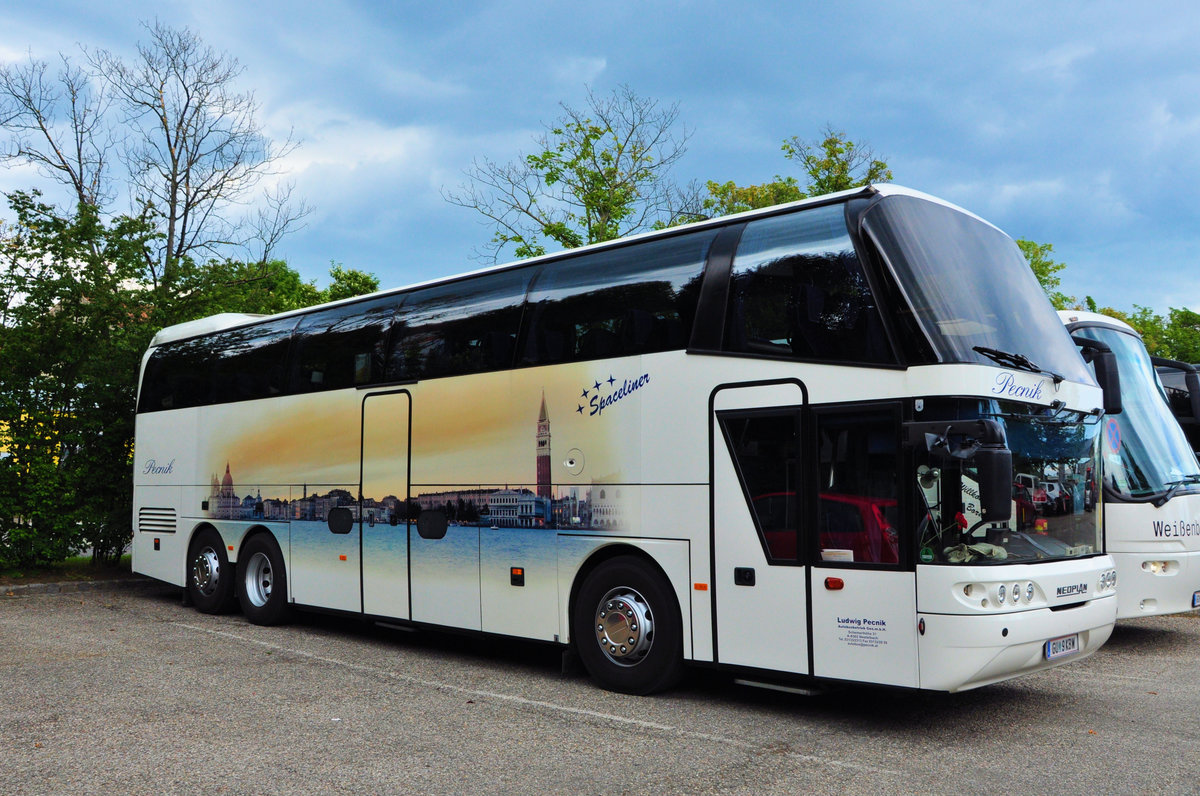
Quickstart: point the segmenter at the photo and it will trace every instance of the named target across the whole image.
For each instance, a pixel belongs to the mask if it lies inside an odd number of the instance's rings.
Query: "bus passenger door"
[[[877,403],[873,405],[813,407],[811,427],[815,445],[816,535],[811,588],[813,674],[820,677],[914,687],[918,686],[915,572],[905,551],[912,548],[902,520],[902,496],[911,492],[911,485],[903,482],[900,437],[901,412],[898,404]]]
[[[410,460],[411,395],[406,391],[369,394],[364,398],[362,412],[362,459],[359,528],[362,552],[362,609],[367,615],[410,619],[408,527],[413,510],[409,500]]]
[[[716,662],[803,674],[809,674],[808,605],[798,497],[804,480],[800,457],[801,409],[807,397],[799,381],[789,380],[752,386],[733,385],[717,388],[710,400],[712,548],[712,575],[715,627],[714,650]]]

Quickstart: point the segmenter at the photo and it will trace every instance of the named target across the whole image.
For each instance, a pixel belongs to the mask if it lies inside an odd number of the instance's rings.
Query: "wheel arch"
[[[639,559],[650,566],[664,581],[675,598],[675,609],[682,628],[685,657],[690,657],[690,614],[684,610],[684,604],[674,582],[665,568],[649,551],[637,545],[622,541],[614,541],[597,548],[587,555],[574,574],[566,607],[567,627],[570,627],[569,618],[573,616],[577,606],[578,597],[582,584],[592,572],[607,561],[626,556]],[[572,646],[579,641],[570,634],[569,642]]]
[[[269,527],[263,524],[254,524],[243,529],[234,547],[235,548],[230,554],[230,560],[236,562],[237,560],[237,553],[254,537],[264,534],[269,535],[278,547],[287,560],[287,552],[284,545],[277,534]]]

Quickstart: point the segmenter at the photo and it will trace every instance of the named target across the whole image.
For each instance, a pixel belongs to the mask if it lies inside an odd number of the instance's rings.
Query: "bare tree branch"
[[[109,154],[113,146],[112,134],[104,122],[110,101],[101,87],[96,87],[86,74],[64,55],[58,76],[50,76],[48,63],[30,58],[27,63],[0,68],[0,126],[12,132],[12,138],[0,159],[30,162],[52,179],[65,185],[73,191],[78,202],[98,207],[112,199],[111,190],[105,181]]]

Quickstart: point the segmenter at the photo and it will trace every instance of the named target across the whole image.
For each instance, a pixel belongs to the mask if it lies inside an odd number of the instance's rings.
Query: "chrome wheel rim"
[[[261,607],[267,603],[271,595],[273,584],[273,570],[270,559],[266,554],[259,552],[253,555],[247,563],[244,586],[247,597],[254,606]]]
[[[635,666],[645,659],[653,644],[653,613],[650,605],[643,595],[631,587],[622,586],[609,590],[599,602],[595,614],[596,641],[605,657],[615,664],[626,667]]]
[[[220,579],[220,559],[215,549],[210,546],[206,546],[197,552],[192,565],[192,584],[201,595],[210,596],[217,590]]]

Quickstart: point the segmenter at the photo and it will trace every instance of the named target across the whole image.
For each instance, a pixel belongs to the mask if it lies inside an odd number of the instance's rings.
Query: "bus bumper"
[[[1118,601],[1117,618],[1121,619],[1186,612],[1195,608],[1194,599],[1200,592],[1200,551],[1163,551],[1132,552],[1111,552],[1117,568],[1117,595]]]
[[[1117,599],[1111,595],[1094,599],[1076,607],[1054,611],[1047,608],[989,616],[971,615],[919,614],[919,621],[924,621],[924,632],[918,638],[918,660],[921,689],[953,692],[970,689],[1088,657],[1103,645],[1111,634],[1116,617]],[[1047,658],[1047,642],[1078,634],[1076,651]]]

